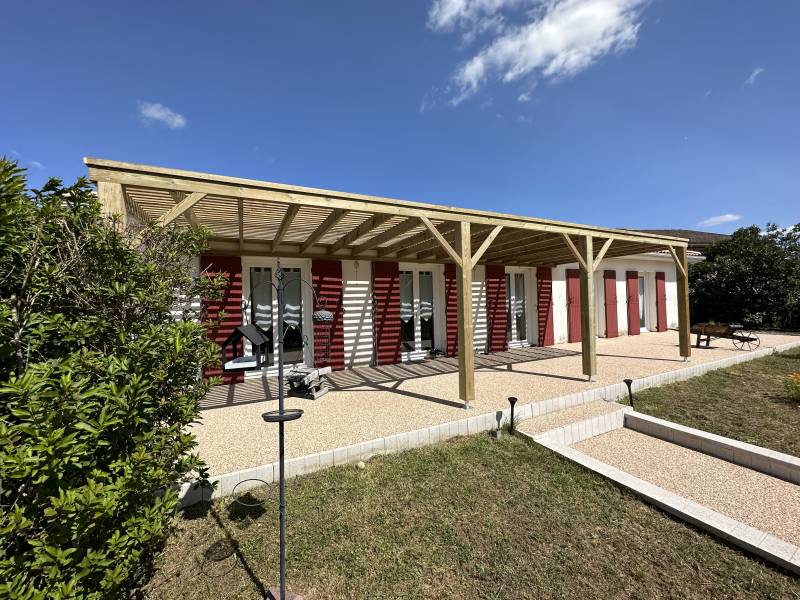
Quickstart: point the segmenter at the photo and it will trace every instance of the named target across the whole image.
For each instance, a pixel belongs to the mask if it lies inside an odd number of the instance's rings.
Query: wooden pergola
[[[90,179],[96,183],[99,197],[106,212],[131,221],[203,225],[211,232],[210,251],[216,254],[316,258],[433,263],[453,262],[456,266],[458,325],[459,394],[467,406],[474,398],[474,364],[471,291],[473,266],[488,263],[523,266],[550,266],[578,262],[580,274],[583,373],[590,378],[597,373],[594,273],[603,258],[617,257],[668,249],[675,263],[677,277],[680,356],[690,357],[691,347],[689,329],[687,239],[506,214],[342,192],[85,157]]]

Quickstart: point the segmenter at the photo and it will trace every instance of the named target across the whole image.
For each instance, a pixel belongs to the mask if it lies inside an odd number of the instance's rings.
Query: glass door
[[[648,331],[646,317],[647,317],[646,302],[646,295],[645,286],[646,280],[644,276],[639,276],[638,290],[639,300],[640,322],[640,331]]]
[[[284,360],[286,364],[302,363],[304,359],[304,343],[305,339],[303,334],[302,317],[303,313],[302,290],[301,272],[300,268],[284,268],[284,311],[283,316],[284,338]]]
[[[429,270],[407,269],[400,271],[400,324],[401,332],[400,339],[402,356],[402,360],[417,360],[425,357],[434,346],[435,321],[434,316],[434,279],[433,272]]]
[[[273,301],[272,268],[251,267],[249,271],[250,279],[250,297],[249,301],[250,313],[250,323],[254,324],[263,330],[269,340],[267,347],[267,365],[274,365],[273,326]]]
[[[506,272],[505,276],[506,292],[507,334],[507,339],[510,347],[524,345],[527,341],[527,310],[525,277],[524,273],[520,272],[512,273]]]

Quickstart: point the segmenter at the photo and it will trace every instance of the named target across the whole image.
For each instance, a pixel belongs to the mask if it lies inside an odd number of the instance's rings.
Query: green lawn
[[[747,362],[678,383],[642,391],[635,396],[635,408],[644,413],[800,457],[800,404],[790,401],[784,387],[787,374],[800,371],[800,351],[792,351]]]
[[[341,466],[292,480],[288,486],[289,581],[292,590],[312,598],[605,598],[800,598],[800,581],[667,516],[601,478],[524,439],[505,437],[500,442],[480,434],[369,461],[364,470]],[[145,592],[149,598],[259,598],[261,588],[277,581],[277,510],[274,500],[263,514],[249,514],[235,509],[229,498],[214,503],[210,512],[182,516]],[[219,549],[225,539],[233,540],[238,560]]]

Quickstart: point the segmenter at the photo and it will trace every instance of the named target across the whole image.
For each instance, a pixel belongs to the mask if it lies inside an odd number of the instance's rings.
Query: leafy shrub
[[[96,197],[84,179],[67,188],[54,178],[40,190],[26,191],[25,175],[15,163],[0,159],[0,476],[2,483],[0,525],[0,596],[22,598],[107,598],[123,595],[144,574],[149,558],[163,540],[178,501],[173,485],[203,468],[187,426],[198,419],[198,401],[208,389],[197,374],[216,359],[215,348],[196,319],[198,307],[190,302],[200,294],[212,295],[222,282],[196,276],[187,257],[201,253],[207,236],[203,230],[147,225],[135,231],[123,229],[117,221],[104,218]]]

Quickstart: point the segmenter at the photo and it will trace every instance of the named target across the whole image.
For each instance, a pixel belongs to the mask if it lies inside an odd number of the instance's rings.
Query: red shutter
[[[665,279],[665,272],[655,272],[656,290],[657,316],[657,331],[662,332],[667,330],[666,302]]]
[[[394,364],[400,362],[400,336],[401,332],[400,319],[399,263],[395,262],[376,262],[372,262],[372,286],[373,308],[374,351],[375,364],[379,365]]]
[[[604,270],[604,277],[605,314],[606,324],[606,338],[618,337],[617,301],[616,288],[616,270]]]
[[[487,332],[489,352],[499,352],[507,350],[507,293],[505,279],[505,269],[503,265],[486,265],[487,315]]]
[[[552,301],[552,273],[550,267],[537,267],[537,341],[539,346],[550,346],[554,344],[553,312]]]
[[[201,300],[202,313],[202,321],[209,324],[208,337],[219,345],[227,339],[234,329],[242,324],[242,267],[241,258],[237,256],[215,256],[203,255],[200,262],[201,272],[210,277],[217,275],[223,275],[228,281],[220,300],[216,301]],[[224,384],[238,383],[244,381],[244,372],[237,372],[225,373],[219,368],[206,368],[203,374],[205,378],[222,376]],[[223,360],[227,361],[233,358],[232,348],[228,348]],[[217,323],[221,312],[225,313],[221,321]],[[240,345],[239,350],[240,356],[243,350]]]
[[[568,342],[578,342],[582,340],[581,317],[581,311],[579,270],[573,269],[567,269],[567,278]]]
[[[338,260],[325,260],[313,259],[312,264],[312,285],[316,298],[315,310],[326,309],[334,314],[333,324],[314,323],[314,361],[316,367],[330,366],[334,370],[344,370],[343,296],[342,263]],[[327,360],[325,356],[328,342],[330,345]]]
[[[627,289],[627,300],[628,322],[628,335],[639,335],[641,326],[640,321],[638,278],[638,271],[626,271]]]
[[[458,315],[457,298],[456,275],[456,266],[452,263],[446,263],[444,268],[445,290],[446,337],[446,356],[451,357],[457,356],[458,352]]]

